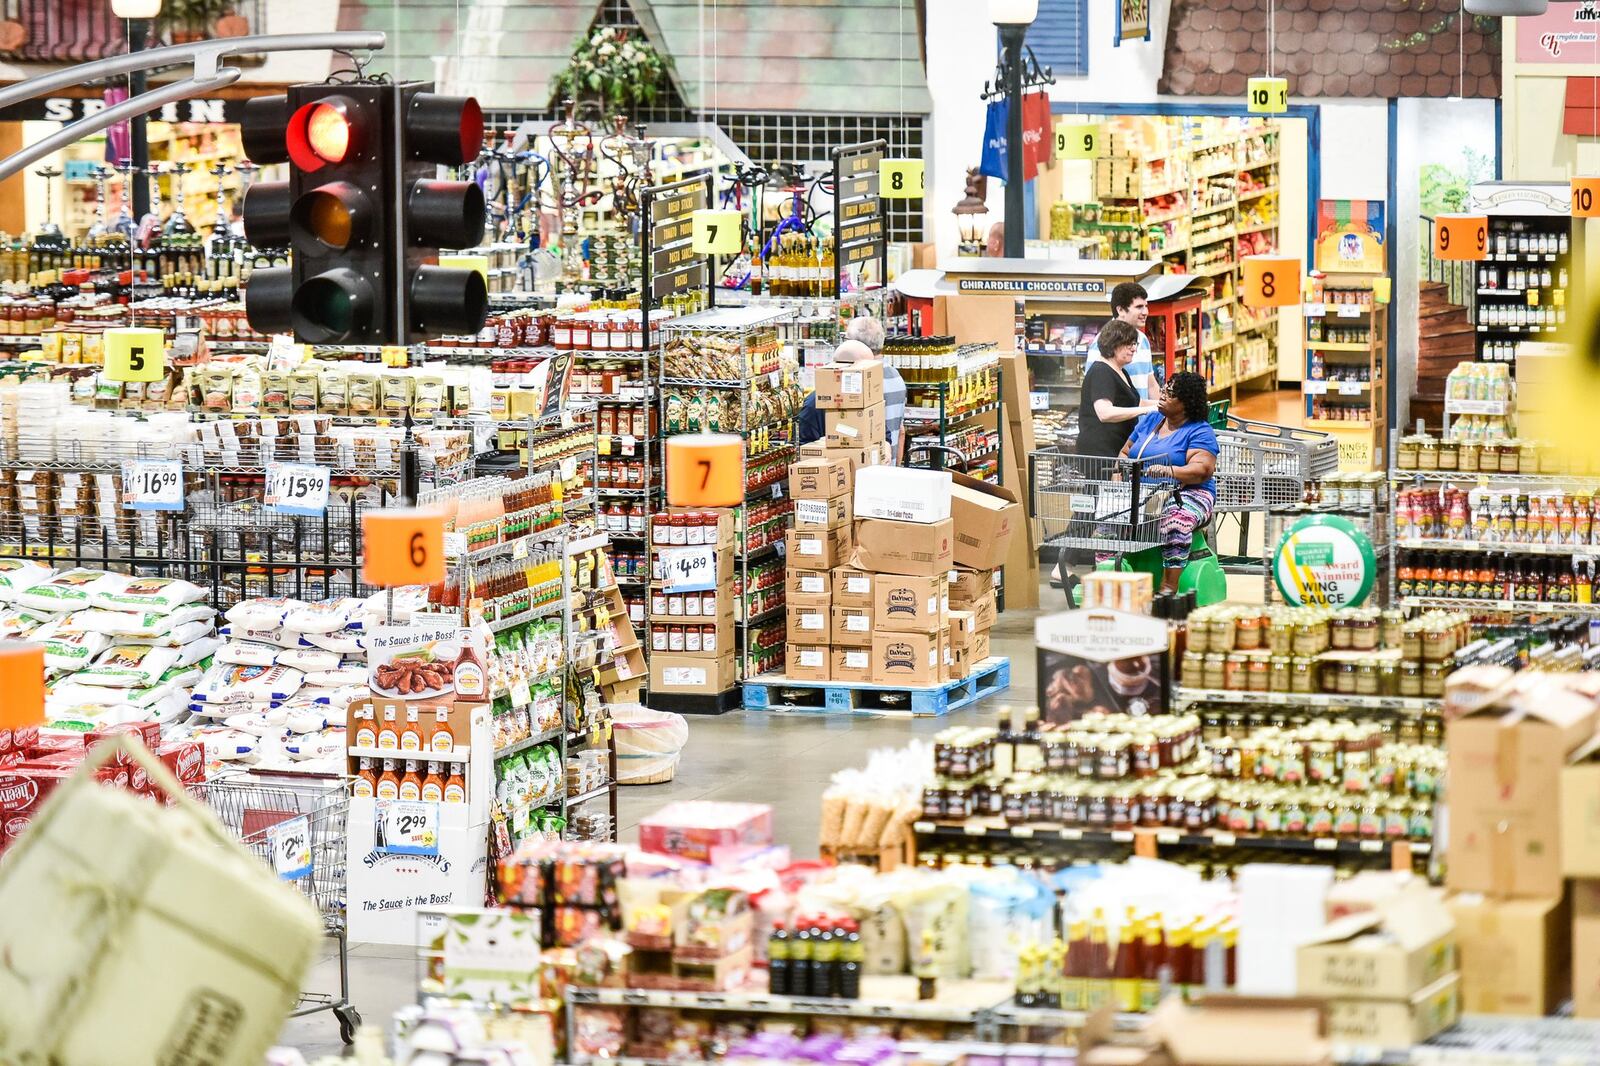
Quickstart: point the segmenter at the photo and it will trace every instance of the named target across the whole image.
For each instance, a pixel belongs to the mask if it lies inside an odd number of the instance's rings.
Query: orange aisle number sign
[[[108,381],[127,382],[153,382],[162,380],[165,372],[165,340],[163,331],[157,329],[122,327],[105,330],[104,338],[104,376]]]
[[[1600,217],[1600,177],[1579,177],[1571,179],[1571,216],[1585,218]]]
[[[1433,251],[1434,257],[1441,260],[1472,261],[1485,259],[1487,254],[1487,219],[1486,215],[1442,214],[1435,219]]]
[[[1286,79],[1274,77],[1251,77],[1247,83],[1247,105],[1249,113],[1258,114],[1284,114],[1288,107],[1288,85]]]
[[[697,254],[734,255],[739,252],[741,245],[742,214],[737,211],[730,211],[703,209],[692,212],[692,251]]]
[[[925,183],[925,168],[922,160],[908,159],[884,159],[880,165],[880,196],[885,199],[901,199],[920,198],[924,195]]]
[[[363,514],[363,582],[378,587],[439,584],[445,580],[444,517],[438,510],[408,509],[389,509]]]
[[[1096,124],[1087,124],[1063,121],[1055,125],[1054,132],[1055,159],[1091,159],[1098,156],[1100,141],[1100,126]]]
[[[27,643],[0,643],[0,732],[42,725],[45,709],[45,669],[43,644]]]
[[[669,505],[679,507],[731,507],[744,503],[743,438],[730,434],[688,434],[666,438],[666,492]]]
[[[1285,307],[1299,304],[1300,293],[1301,263],[1298,258],[1262,255],[1243,257],[1243,282],[1242,293],[1245,306],[1255,308]]]

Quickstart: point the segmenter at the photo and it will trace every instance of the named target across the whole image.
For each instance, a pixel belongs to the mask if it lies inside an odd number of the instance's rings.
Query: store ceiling
[[[1276,31],[1274,73],[1287,76],[1294,98],[1351,97],[1361,98],[1444,97],[1459,95],[1475,98],[1499,97],[1501,40],[1497,18],[1487,34],[1470,18],[1458,40],[1454,3],[1405,0],[1274,0]],[[1176,95],[1237,97],[1245,94],[1247,78],[1267,74],[1269,0],[1174,0],[1159,91]]]

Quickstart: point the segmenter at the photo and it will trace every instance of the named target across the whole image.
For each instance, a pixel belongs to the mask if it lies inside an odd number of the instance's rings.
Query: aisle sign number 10
[[[1288,111],[1288,87],[1286,79],[1274,77],[1251,77],[1247,83],[1247,101],[1248,111],[1253,114],[1282,114]]]

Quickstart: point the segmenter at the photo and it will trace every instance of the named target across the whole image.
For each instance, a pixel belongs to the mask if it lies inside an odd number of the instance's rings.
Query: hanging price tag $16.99
[[[264,502],[279,513],[310,516],[321,515],[326,509],[329,495],[330,473],[327,467],[312,465],[285,463],[269,463],[267,471],[267,484]]]
[[[268,827],[267,835],[273,868],[282,880],[297,880],[310,875],[312,868],[310,822],[308,815],[287,819]]]
[[[715,590],[717,583],[717,564],[715,547],[710,545],[698,545],[684,548],[664,549],[659,553],[664,574],[663,579],[666,593],[683,593]]]
[[[377,804],[377,836],[381,850],[392,854],[437,855],[439,851],[439,804],[435,802],[388,800]]]
[[[176,460],[133,460],[122,463],[122,500],[124,507],[134,510],[178,511],[184,508],[182,463]]]

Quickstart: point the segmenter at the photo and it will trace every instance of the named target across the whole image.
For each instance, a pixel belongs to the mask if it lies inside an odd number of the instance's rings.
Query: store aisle
[[[1250,420],[1268,422],[1297,427],[1302,427],[1305,419],[1303,398],[1297,387],[1285,387],[1273,390],[1250,393],[1241,397],[1231,408],[1232,413]]]
[[[927,738],[952,725],[973,724],[1011,706],[1035,704],[1034,621],[1040,611],[1013,611],[1000,614],[993,632],[993,653],[1011,657],[1011,688],[977,705],[940,718],[857,717],[734,712],[716,718],[690,718],[690,738],[673,783],[623,788],[620,793],[619,838],[635,842],[639,820],[671,801],[698,799],[763,802],[773,805],[775,839],[791,843],[798,858],[814,858],[820,826],[820,797],[835,770],[864,765],[867,752],[875,747],[900,747],[912,736]],[[351,1000],[366,1020],[385,1023],[397,1009],[415,1002],[419,967],[412,949],[377,945],[350,946]],[[287,1022],[279,1042],[299,1049],[309,1058],[342,1053],[334,1017],[324,1012]],[[337,959],[330,953],[317,965],[307,986],[312,991],[337,990]]]

